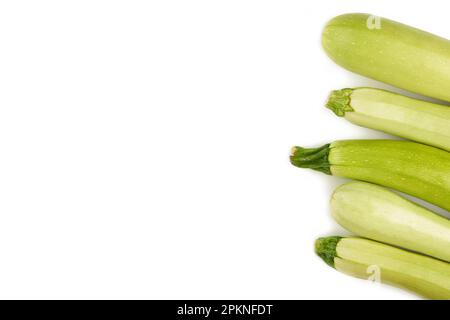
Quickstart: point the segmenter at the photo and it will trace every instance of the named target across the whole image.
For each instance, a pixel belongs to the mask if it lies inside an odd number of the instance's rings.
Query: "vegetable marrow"
[[[441,148],[450,151],[450,107],[410,98],[402,95],[383,90],[371,88],[357,88],[353,89],[347,88],[340,90],[336,90],[331,93],[326,104],[327,108],[331,109],[335,114],[346,119],[355,124],[365,127],[378,130],[405,138]]]
[[[344,184],[336,189],[331,200],[331,208],[332,214],[336,221],[346,229],[360,236],[400,247],[432,256],[436,258],[450,262],[450,220],[436,214],[402,197],[391,191],[379,186],[368,183],[355,181]]]
[[[315,247],[316,252],[325,262],[339,271],[352,276],[363,279],[371,279],[406,289],[414,292],[424,297],[431,299],[450,299],[450,264],[436,259],[393,247],[388,245],[369,240],[358,238],[327,237],[316,240]]]
[[[290,160],[293,165],[302,168],[309,168],[329,174],[373,183],[393,188],[417,197],[450,211],[450,153],[436,148],[408,141],[382,140],[348,140],[346,141],[337,141],[319,148],[306,149],[301,147],[293,147]]]
[[[450,101],[450,41],[434,35],[388,19],[375,17],[367,14],[345,14],[334,18],[325,26],[322,36],[322,44],[328,56],[338,64],[351,71],[392,85],[409,91],[444,100]]]

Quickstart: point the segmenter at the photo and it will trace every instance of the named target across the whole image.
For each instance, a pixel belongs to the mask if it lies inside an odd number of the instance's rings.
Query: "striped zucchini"
[[[450,220],[436,214],[406,199],[387,189],[370,183],[354,181],[338,187],[332,195],[331,204],[332,215],[338,223],[346,229],[357,235],[428,255],[450,262]]]
[[[423,31],[383,18],[379,18],[366,14],[346,14],[333,18],[324,29],[322,37],[322,44],[328,56],[338,64],[351,71],[410,91],[443,100],[450,101],[450,41]]]
[[[426,298],[433,299],[450,299],[450,264],[436,259],[407,251],[384,244],[369,240],[358,238],[327,237],[316,240],[315,247],[315,251],[325,262],[339,271],[352,276],[363,279],[368,279],[371,277],[376,280],[412,291]]]
[[[307,149],[300,147],[293,147],[290,159],[293,165],[303,168],[310,168],[328,174],[360,180],[390,187],[420,198],[450,211],[450,152],[413,142],[389,140],[348,140],[346,141],[337,141],[318,148]]]
[[[331,109],[335,114],[342,117],[355,124],[365,127],[378,130],[405,138],[441,148],[450,151],[450,107],[411,98],[398,94],[383,90],[372,88],[357,88],[353,89],[347,88],[348,89],[336,90],[331,93],[326,104],[327,108]]]

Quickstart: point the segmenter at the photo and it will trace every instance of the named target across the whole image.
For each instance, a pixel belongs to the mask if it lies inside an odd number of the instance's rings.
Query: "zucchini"
[[[450,101],[450,41],[445,39],[400,23],[380,17],[378,25],[370,25],[373,16],[366,14],[345,14],[334,18],[325,26],[322,36],[322,45],[329,57],[344,68],[367,77],[384,82],[409,91],[444,100]]]
[[[400,247],[432,256],[436,258],[450,262],[450,220],[436,214],[402,197],[391,191],[379,186],[364,182],[353,181],[345,184],[337,188],[331,198],[331,209],[332,215],[337,222],[346,229],[360,236]]]
[[[316,252],[325,262],[339,271],[352,276],[363,279],[369,279],[372,272],[379,273],[375,278],[383,283],[389,284],[412,291],[426,298],[433,299],[450,299],[450,264],[436,259],[418,254],[366,239],[358,238],[327,237],[316,240],[315,247]]]
[[[450,107],[407,97],[402,95],[379,89],[371,88],[357,88],[353,89],[348,88],[340,90],[336,90],[331,93],[326,104],[327,108],[331,109],[336,115],[343,117],[347,120],[355,124],[365,127],[378,130],[405,138],[441,148],[450,151]]]
[[[293,165],[303,168],[310,168],[327,174],[370,182],[392,188],[422,199],[450,211],[450,153],[446,151],[414,142],[389,140],[348,140],[346,141],[337,141],[318,148],[307,149],[300,147],[292,148],[290,160]]]

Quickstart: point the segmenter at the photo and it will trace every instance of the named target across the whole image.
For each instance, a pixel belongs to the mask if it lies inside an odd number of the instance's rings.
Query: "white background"
[[[333,189],[345,180],[292,167],[287,159],[292,145],[317,146],[337,139],[386,137],[379,133],[351,125],[322,107],[329,90],[345,87],[379,84],[352,74],[331,63],[320,47],[321,28],[334,15],[351,12],[366,12],[394,19],[450,38],[447,3],[443,1],[336,0],[332,1],[82,1],[1,1],[0,10],[0,298],[160,298],[339,299],[408,299],[416,297],[397,289],[347,277],[325,265],[313,252],[313,241],[319,236],[345,234],[329,216],[328,200]]]

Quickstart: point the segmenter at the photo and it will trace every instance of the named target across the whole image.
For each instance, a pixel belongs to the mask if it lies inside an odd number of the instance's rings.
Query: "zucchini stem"
[[[333,111],[337,116],[341,117],[345,116],[345,113],[354,111],[354,109],[350,106],[351,100],[350,96],[354,90],[350,88],[346,88],[339,90],[335,90],[331,92],[326,103],[326,107]]]
[[[290,158],[291,163],[295,166],[302,168],[309,168],[326,174],[331,175],[330,166],[328,159],[329,154],[330,150],[330,143],[318,148],[311,148],[293,147]]]
[[[323,259],[323,261],[333,268],[335,267],[334,259],[337,255],[336,248],[338,243],[342,238],[343,237],[335,236],[331,236],[333,237],[319,238],[315,241],[315,251],[318,256]]]

